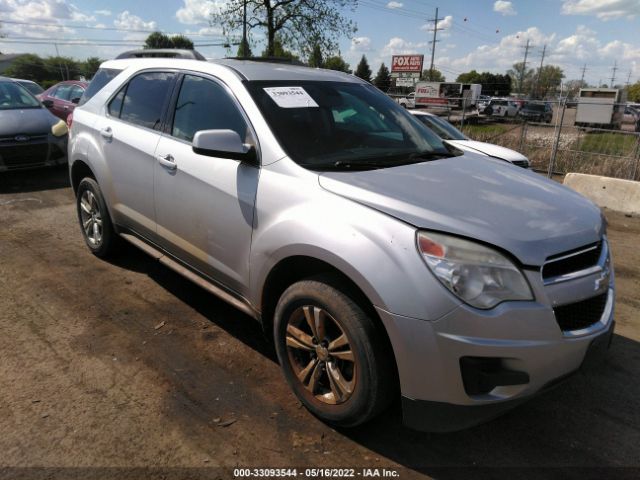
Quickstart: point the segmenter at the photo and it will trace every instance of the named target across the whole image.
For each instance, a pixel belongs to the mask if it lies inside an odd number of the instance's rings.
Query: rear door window
[[[117,117],[126,122],[152,129],[159,130],[161,126],[165,106],[173,85],[175,74],[170,72],[144,72],[131,79],[124,89],[116,95],[110,103],[108,108],[111,115]],[[120,99],[121,92],[124,96]],[[119,101],[123,104],[118,105]]]
[[[69,84],[62,84],[57,87],[52,96],[56,98],[61,100],[68,101],[70,100],[71,88],[72,90],[73,85]]]

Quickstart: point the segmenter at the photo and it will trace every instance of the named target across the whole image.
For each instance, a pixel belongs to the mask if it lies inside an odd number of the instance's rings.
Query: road
[[[393,468],[404,478],[550,477],[562,471],[563,478],[585,478],[585,469],[604,469],[602,478],[636,477],[640,472],[640,259],[638,247],[640,219],[608,212],[610,237],[618,272],[617,331],[606,362],[587,372],[577,374],[562,385],[491,422],[466,431],[446,435],[415,432],[401,427],[399,405],[368,425],[340,432],[322,424],[301,407],[285,384],[273,353],[257,323],[130,247],[109,263],[95,258],[85,249],[75,217],[74,202],[64,169],[2,174],[0,178],[0,434],[0,478],[232,478],[232,467],[308,467],[325,466]]]

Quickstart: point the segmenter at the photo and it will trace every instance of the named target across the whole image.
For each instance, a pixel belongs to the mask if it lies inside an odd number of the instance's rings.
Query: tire
[[[76,197],[77,214],[82,234],[86,244],[91,252],[98,257],[105,258],[113,254],[116,250],[119,237],[115,231],[105,202],[99,186],[93,178],[86,177],[79,184]]]
[[[366,422],[384,410],[393,399],[396,382],[395,364],[383,332],[337,282],[318,277],[293,284],[282,295],[276,307],[274,322],[274,337],[277,353],[285,378],[298,398],[310,412],[325,422],[342,427],[352,427]]]

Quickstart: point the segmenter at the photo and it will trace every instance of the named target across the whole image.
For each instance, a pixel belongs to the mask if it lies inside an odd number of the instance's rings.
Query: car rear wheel
[[[339,426],[354,426],[369,420],[387,407],[393,395],[395,365],[381,331],[357,303],[332,282],[320,278],[302,281],[294,284],[283,293],[276,308],[274,326],[274,335],[278,357],[287,381],[300,401],[315,415],[326,422]]]
[[[78,186],[76,198],[77,208],[77,212],[83,237],[87,245],[93,254],[102,258],[109,256],[115,251],[117,244],[117,235],[113,227],[105,202],[98,184],[94,179],[87,177],[82,180]]]

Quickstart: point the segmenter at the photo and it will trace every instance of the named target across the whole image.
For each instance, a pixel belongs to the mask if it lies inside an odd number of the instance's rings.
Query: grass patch
[[[606,133],[595,132],[588,133],[576,141],[576,145],[572,148],[576,150],[587,153],[592,153],[619,156],[629,156],[633,154],[638,140],[635,135],[628,135],[617,133]]]
[[[501,135],[507,132],[510,128],[510,126],[498,124],[477,125],[473,124],[468,124],[464,126],[463,130],[466,135],[474,139]]]

